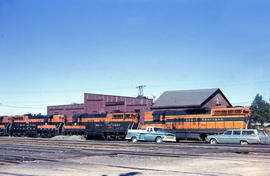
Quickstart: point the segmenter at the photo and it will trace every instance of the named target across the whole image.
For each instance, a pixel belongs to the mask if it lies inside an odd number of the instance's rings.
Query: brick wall
[[[146,111],[150,111],[150,107],[152,106],[153,101],[152,99],[142,98],[127,97],[97,94],[84,93],[84,104],[66,105],[52,106],[48,106],[47,109],[47,113],[48,115],[55,114],[60,114],[69,115],[83,113],[107,113],[119,111],[124,112],[133,112],[138,111],[140,112],[141,122],[143,122],[144,116],[144,112]]]

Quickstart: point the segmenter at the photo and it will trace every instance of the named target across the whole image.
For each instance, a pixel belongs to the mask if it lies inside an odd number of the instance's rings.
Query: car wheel
[[[136,137],[132,137],[131,141],[134,143],[136,143],[138,141]]]
[[[155,141],[157,142],[155,143],[162,143],[162,138],[161,137],[157,137]]]
[[[247,145],[249,143],[246,141],[240,141],[240,144],[243,145]]]
[[[210,142],[210,144],[217,144],[217,140],[215,139],[211,139]]]

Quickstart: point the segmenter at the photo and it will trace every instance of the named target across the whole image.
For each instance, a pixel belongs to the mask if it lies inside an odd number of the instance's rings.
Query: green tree
[[[255,98],[252,103],[251,108],[251,115],[255,122],[260,122],[262,126],[265,122],[269,122],[270,120],[270,105],[265,101],[263,99],[261,95],[257,94]]]

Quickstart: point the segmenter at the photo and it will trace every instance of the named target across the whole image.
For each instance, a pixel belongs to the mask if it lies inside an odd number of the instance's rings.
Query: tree
[[[263,99],[261,95],[257,94],[255,98],[252,103],[251,108],[251,116],[254,120],[256,122],[260,122],[262,126],[265,122],[269,122],[270,120],[270,105],[265,101]]]

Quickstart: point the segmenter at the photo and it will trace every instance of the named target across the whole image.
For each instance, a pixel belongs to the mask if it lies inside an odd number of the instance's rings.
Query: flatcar
[[[200,108],[181,110],[162,110],[150,112],[145,112],[145,118],[144,125],[141,127],[144,129],[148,126],[160,127],[164,129],[169,132],[176,134],[177,139],[194,139],[205,140],[206,136],[210,134],[218,134],[223,132],[228,129],[245,129],[249,127],[250,118],[250,108],[238,107],[221,107],[205,108]]]

